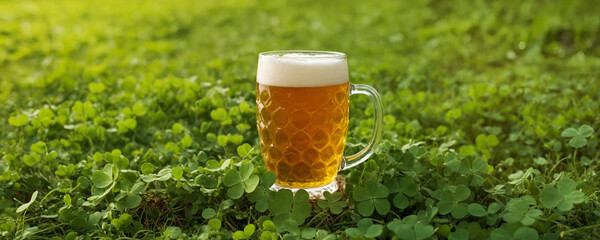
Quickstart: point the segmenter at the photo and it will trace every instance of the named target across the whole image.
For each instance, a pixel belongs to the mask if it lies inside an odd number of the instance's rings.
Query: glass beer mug
[[[346,55],[338,52],[320,51],[270,51],[259,54],[257,77],[257,124],[262,155],[267,169],[276,173],[276,182],[271,190],[289,189],[295,192],[299,189],[305,189],[313,198],[321,196],[324,191],[335,192],[338,188],[336,178],[338,171],[353,167],[368,159],[373,153],[380,140],[382,132],[382,105],[380,97],[376,90],[370,86],[359,84],[350,84]],[[374,125],[373,134],[366,148],[351,156],[343,156],[347,132],[349,113],[349,95],[364,94],[370,97],[374,106]]]

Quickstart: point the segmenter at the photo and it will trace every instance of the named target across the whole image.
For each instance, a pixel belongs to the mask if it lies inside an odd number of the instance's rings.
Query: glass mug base
[[[278,191],[282,189],[286,189],[291,190],[294,194],[301,189],[306,190],[309,196],[309,199],[324,199],[323,195],[325,191],[332,193],[336,192],[339,188],[338,184],[335,178],[334,178],[331,183],[328,184],[323,186],[311,188],[291,188],[277,185],[277,184],[272,185],[270,188],[271,191]]]

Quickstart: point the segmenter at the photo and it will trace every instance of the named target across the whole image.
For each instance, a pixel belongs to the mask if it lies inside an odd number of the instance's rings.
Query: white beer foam
[[[257,78],[258,83],[266,85],[288,87],[311,87],[335,85],[345,83],[349,81],[347,63],[346,59],[336,55],[326,54],[314,54],[291,53],[282,55],[260,55],[258,63]]]

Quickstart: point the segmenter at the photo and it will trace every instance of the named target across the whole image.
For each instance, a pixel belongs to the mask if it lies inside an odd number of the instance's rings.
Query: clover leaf
[[[4,174],[4,173],[9,171],[10,167],[8,163],[9,162],[3,161],[5,160],[0,160],[0,175]]]
[[[488,147],[490,147],[497,146],[499,142],[496,136],[494,135],[489,135],[487,136],[483,134],[479,134],[476,138],[476,144],[480,149],[484,149]]]
[[[482,217],[487,215],[488,213],[488,212],[481,204],[475,203],[471,203],[470,205],[469,203],[468,210],[469,214],[476,217]]]
[[[273,192],[268,189],[275,183],[276,177],[275,173],[270,171],[265,171],[261,179],[261,183],[257,186],[255,190],[247,195],[248,200],[253,203],[255,203],[255,207],[257,211],[262,212],[267,211],[269,201],[273,198]]]
[[[37,164],[37,163],[41,161],[41,156],[37,153],[34,152],[32,153],[23,157],[23,161],[27,166],[32,167]]]
[[[183,174],[183,169],[180,167],[175,167],[171,169],[171,173],[172,177],[179,181],[182,178]]]
[[[227,111],[223,108],[217,108],[219,109],[212,110],[210,114],[211,118],[214,120],[222,121],[226,119],[227,117]]]
[[[35,191],[30,198],[30,201],[26,203],[23,204],[16,209],[16,213],[19,213],[24,211],[29,208],[30,205],[36,200],[38,193],[38,191]]]
[[[323,193],[323,195],[325,199],[321,199],[317,201],[317,204],[320,208],[325,209],[329,209],[331,213],[336,214],[340,214],[347,205],[347,202],[343,201],[338,201],[342,198],[342,194],[341,192],[337,192],[333,194],[332,194],[327,191]]]
[[[383,226],[379,224],[373,224],[372,220],[367,218],[366,218],[359,220],[357,224],[357,228],[349,228],[344,231],[349,235],[347,236],[349,236],[353,238],[358,237],[375,238],[381,235],[381,234],[383,230]]]
[[[8,121],[10,125],[17,127],[20,127],[26,125],[28,121],[29,120],[27,115],[23,114],[21,114],[11,117],[9,117]]]
[[[254,233],[256,228],[255,225],[251,224],[249,224],[245,226],[243,231],[237,231],[233,233],[232,238],[235,239],[249,239]]]
[[[158,172],[158,174],[150,174],[142,175],[141,178],[144,182],[162,181],[165,181],[171,178],[172,176],[172,169],[169,167],[165,167]]]
[[[445,169],[444,170],[445,175],[450,175],[453,173],[466,174],[469,179],[468,181],[470,186],[481,186],[484,181],[483,177],[478,174],[484,172],[487,168],[488,164],[483,158],[479,157],[467,157],[459,158],[459,155],[450,152],[445,155],[444,162]]]
[[[358,203],[357,208],[359,213],[364,216],[368,216],[372,215],[375,210],[381,215],[385,215],[389,212],[391,207],[389,202],[387,198],[389,194],[389,191],[387,187],[373,180],[370,180],[366,182],[364,187],[359,186],[355,190],[353,194],[354,200]]]
[[[141,165],[140,170],[141,170],[143,174],[150,174],[154,172],[155,168],[155,167],[152,163],[146,162]]]
[[[263,240],[275,240],[280,239],[276,228],[274,224],[271,220],[266,220],[262,223],[262,227],[263,231],[261,234],[260,239]]]
[[[238,155],[242,158],[251,157],[254,149],[252,146],[246,143],[237,147],[237,151]]]
[[[111,164],[107,164],[102,171],[98,170],[93,173],[92,176],[93,187],[92,190],[92,196],[89,197],[88,200],[97,200],[102,198],[112,191],[112,189],[116,186],[117,182],[116,180],[119,178],[119,172],[115,166]],[[114,178],[113,176],[114,173]]]
[[[30,150],[39,154],[45,154],[47,151],[48,150],[46,144],[44,143],[46,142],[40,141],[36,143],[31,145],[30,148]]]
[[[132,110],[136,116],[141,116],[145,115],[148,111],[148,108],[141,104],[142,103],[138,103],[140,102],[136,103],[132,106]]]
[[[397,193],[393,198],[392,202],[394,206],[400,209],[406,209],[409,205],[409,201],[408,197],[414,197],[417,192],[416,188],[416,184],[413,178],[405,176],[397,180],[394,178],[385,182],[384,185],[388,188],[390,193]]]
[[[118,229],[122,229],[126,228],[133,223],[133,219],[131,215],[126,213],[124,213],[118,218],[113,219],[111,222],[111,223],[114,227]]]
[[[254,168],[254,164],[247,162],[243,162],[239,168],[239,171],[235,170],[235,169],[228,172],[223,178],[223,182],[229,189],[226,194],[232,199],[238,199],[242,196],[243,192],[249,193],[255,190],[259,182],[259,177],[256,175],[251,175]]]
[[[166,229],[163,233],[164,240],[165,239],[180,239],[180,237],[182,234],[181,229],[178,227],[174,226],[170,226],[166,228]]]
[[[542,213],[542,211],[530,206],[535,206],[536,202],[531,196],[525,196],[517,199],[512,199],[508,202],[506,207],[506,211],[503,216],[503,220],[509,223],[515,223],[519,222],[526,226],[532,225],[535,221]]]
[[[576,190],[576,183],[572,180],[568,178],[563,178],[557,183],[557,187],[552,186],[548,186],[543,189],[540,194],[540,200],[543,206],[547,208],[556,208],[561,211],[568,211],[572,209],[575,204],[581,203],[585,200],[585,196],[583,192]]]
[[[88,89],[93,93],[102,93],[105,89],[105,85],[103,83],[99,82],[100,83],[93,82],[88,85]]]
[[[127,208],[132,209],[138,206],[142,202],[142,197],[138,195],[141,192],[147,187],[143,182],[138,182],[133,185],[134,186],[128,187],[129,184],[128,181],[121,181],[121,193],[116,196],[114,200],[118,201],[116,205],[118,210],[122,211]]]
[[[439,209],[440,214],[445,215],[451,213],[452,217],[459,219],[465,217],[468,213],[468,209],[469,205],[467,203],[461,202],[469,198],[471,191],[467,186],[463,185],[457,186],[448,186],[446,190],[442,191],[439,197],[440,200],[437,205]]]
[[[462,228],[457,228],[456,231],[449,233],[448,238],[448,240],[468,240],[469,238],[469,233],[466,229]]]
[[[594,133],[594,129],[591,126],[587,125],[583,125],[578,129],[572,128],[568,128],[564,130],[561,134],[562,137],[571,138],[569,142],[569,146],[576,148],[581,148],[587,145],[588,142],[587,139],[589,137]]]
[[[535,240],[539,239],[539,233],[534,229],[529,227],[523,226],[519,227],[518,225],[505,224],[498,228],[495,229],[490,232],[490,239],[493,240]]]
[[[207,225],[208,225],[210,230],[215,231],[217,231],[221,229],[222,223],[219,219],[214,218],[209,220]]]
[[[215,172],[223,170],[227,168],[231,163],[232,162],[231,159],[225,159],[220,162],[215,160],[209,160],[206,162],[206,166],[204,169],[211,172]]]
[[[426,239],[430,237],[434,234],[434,230],[433,226],[427,223],[422,221],[415,215],[408,215],[403,220],[395,219],[387,224],[387,228],[394,233],[397,238],[408,240],[417,240]]]
[[[104,188],[108,186],[112,183],[112,176],[111,176],[105,172],[98,170],[92,174],[92,181],[95,187],[102,188]]]
[[[294,220],[295,224],[298,225],[303,224],[306,218],[310,216],[311,210],[311,206],[308,201],[309,197],[308,193],[304,190],[300,190],[296,192],[295,197],[289,189],[283,189],[278,191],[275,195],[275,199],[268,204],[268,209],[274,216],[273,221],[276,227],[280,231],[284,231],[290,228],[288,227],[284,227],[284,222],[289,219]]]

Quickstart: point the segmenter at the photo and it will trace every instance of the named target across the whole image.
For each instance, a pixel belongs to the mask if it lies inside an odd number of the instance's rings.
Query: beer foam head
[[[349,82],[347,62],[344,54],[335,52],[303,51],[276,51],[272,52],[261,53],[259,57],[257,75],[257,82],[265,85],[289,87],[311,87],[335,85]]]

